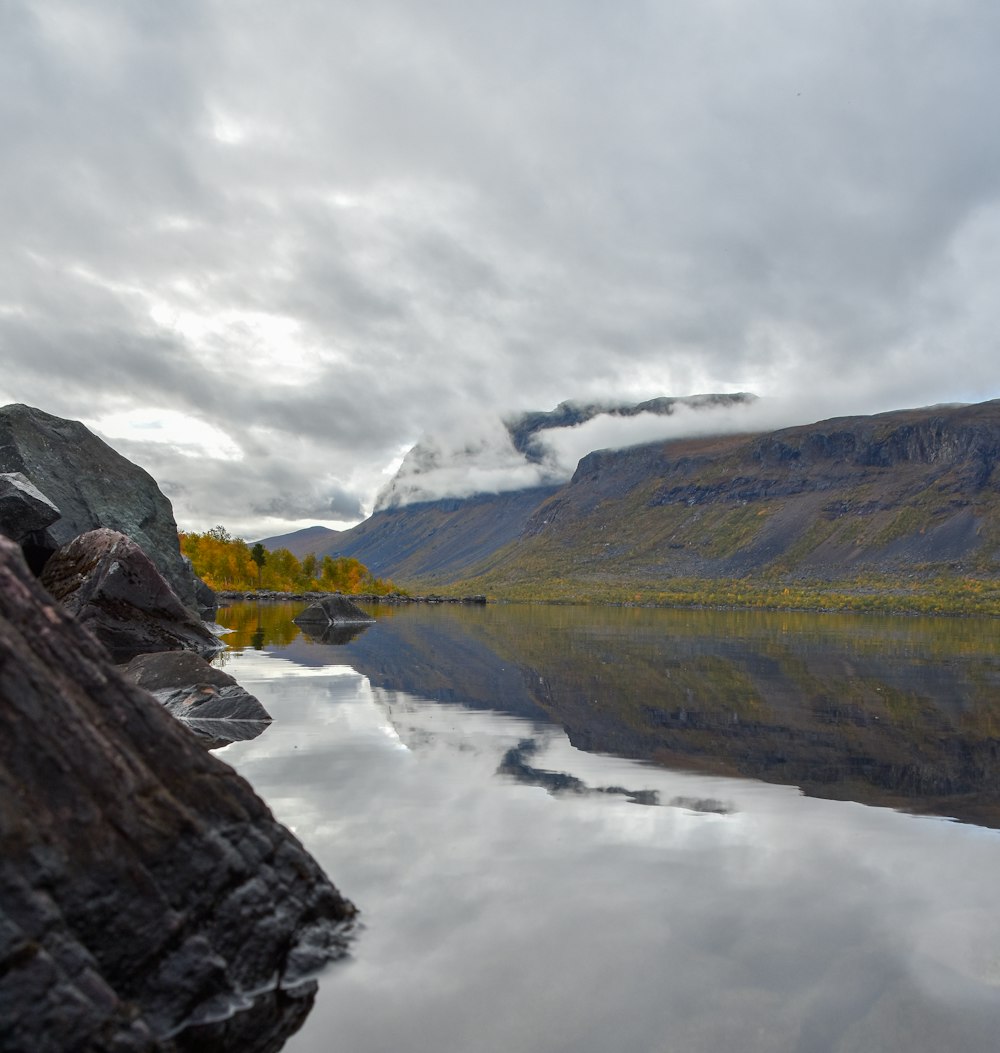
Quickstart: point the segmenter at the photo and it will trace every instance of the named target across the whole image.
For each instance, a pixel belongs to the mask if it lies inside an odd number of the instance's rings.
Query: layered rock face
[[[103,527],[122,532],[133,539],[153,561],[186,607],[196,607],[194,575],[180,554],[172,507],[151,476],[109,447],[79,422],[62,419],[31,407],[17,404],[0,408],[0,473],[22,473],[61,513],[32,543],[37,549],[51,552],[83,533]]]
[[[105,1050],[276,1049],[309,1007],[297,985],[323,962],[343,952],[344,927],[355,913],[295,838],[278,823],[244,780],[210,754],[146,692],[124,680],[96,641],[48,596],[31,575],[16,544],[0,537],[0,896],[0,1050],[38,1053]],[[240,1002],[251,1009],[217,1025]]]
[[[516,544],[492,562],[497,577],[536,579],[564,575],[581,580],[657,582],[675,577],[732,578],[752,574],[805,578],[838,578],[864,573],[949,573],[977,568],[994,574],[1000,546],[1000,488],[994,468],[1000,456],[1000,400],[970,406],[940,407],[836,419],[761,435],[694,438],[591,454],[581,460],[570,484],[535,510]]]
[[[377,574],[418,590],[485,577],[489,589],[544,584],[554,579],[582,584],[654,584],[682,577],[730,579],[755,574],[806,579],[844,579],[863,573],[894,573],[920,567],[941,574],[972,568],[993,571],[1000,549],[1000,399],[976,405],[934,407],[828,420],[765,434],[703,436],[593,452],[582,458],[568,485],[385,507],[317,553],[356,557]],[[573,406],[564,413],[529,415],[519,425],[518,449],[528,450],[544,429],[573,422]]]

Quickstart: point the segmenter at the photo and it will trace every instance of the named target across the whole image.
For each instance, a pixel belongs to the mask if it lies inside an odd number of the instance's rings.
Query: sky
[[[944,402],[974,402],[1000,396],[1000,105],[1000,6],[993,0],[372,0],[87,0],[0,0],[0,403],[21,402],[83,422],[157,478],[184,530],[221,524],[250,539],[314,524],[344,527],[368,514],[412,445],[422,439],[445,451],[437,493],[473,484],[447,455],[480,448],[503,470],[480,485],[516,486],[525,469],[504,446],[503,417],[572,400],[611,402],[707,392],[754,392],[760,400],[719,427],[750,429]],[[618,444],[675,434],[686,416],[616,429],[604,419],[584,434],[551,437],[562,470],[588,441]]]

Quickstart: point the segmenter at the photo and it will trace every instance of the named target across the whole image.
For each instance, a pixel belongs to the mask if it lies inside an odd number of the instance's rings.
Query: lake
[[[671,1053],[996,1051],[1000,1017],[1000,622],[986,620],[512,605],[375,607],[376,625],[325,643],[300,634],[290,620],[301,604],[224,608],[218,619],[233,628],[222,662],[270,710],[275,722],[258,738],[221,749],[363,912],[350,957],[323,975],[314,1008],[285,1051],[484,1053]]]

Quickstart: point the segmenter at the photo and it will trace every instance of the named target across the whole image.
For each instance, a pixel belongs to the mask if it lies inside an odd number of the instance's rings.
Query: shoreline
[[[629,599],[581,594],[570,596],[488,596],[480,594],[469,596],[425,595],[387,596],[339,593],[355,602],[387,606],[404,606],[413,604],[482,606],[491,605],[533,605],[610,607],[640,609],[672,609],[746,611],[778,613],[849,614],[918,617],[969,617],[1000,618],[1000,602],[989,602],[979,607],[948,598],[927,594],[910,597],[910,603],[901,603],[899,596],[874,597],[836,593],[817,595],[815,602],[775,602],[763,589],[761,597],[746,596],[746,590],[741,590],[743,597],[739,600],[695,594],[677,594],[668,599],[647,597]],[[241,602],[256,603],[313,602],[338,593],[289,593],[269,591],[237,591],[217,592],[218,608]]]
[[[330,592],[278,592],[270,590],[224,590],[215,592],[217,600],[222,601],[216,606],[224,606],[232,602],[315,602],[331,596],[345,596],[354,602],[387,605],[428,604],[451,604],[484,605],[488,602],[486,595],[454,596],[447,596],[436,594],[415,595],[403,594],[381,594]]]

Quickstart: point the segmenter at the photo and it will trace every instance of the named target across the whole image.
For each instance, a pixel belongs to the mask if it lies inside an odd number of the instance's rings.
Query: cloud
[[[263,507],[280,517],[328,507],[337,486],[369,508],[399,450],[448,422],[555,405],[567,398],[628,400],[705,391],[753,390],[809,417],[817,390],[832,413],[995,397],[999,308],[992,293],[1000,201],[1000,116],[982,102],[996,95],[1000,9],[986,0],[941,5],[779,0],[759,8],[718,0],[683,5],[444,2],[428,10],[395,0],[318,5],[179,1],[173,4],[48,1],[0,6],[0,128],[6,159],[0,174],[0,398],[91,421],[116,413],[180,415],[220,431],[243,456],[210,473],[166,440],[155,454],[156,470],[187,489],[183,515],[192,527],[220,521],[250,535],[281,524],[258,522]],[[523,470],[498,446],[479,466],[490,486]],[[568,436],[559,464],[577,452]]]
[[[328,520],[347,521],[358,520],[364,516],[364,508],[358,495],[351,494],[336,484],[331,484],[318,493],[311,495],[300,492],[279,495],[262,504],[251,506],[256,515],[266,516],[279,520]]]
[[[379,495],[375,504],[376,510],[447,497],[462,498],[482,493],[497,493],[535,487],[560,480],[562,474],[543,464],[533,463],[515,448],[510,434],[499,416],[481,416],[477,419],[452,420],[449,427],[434,435],[425,435],[405,456],[395,476]]]

